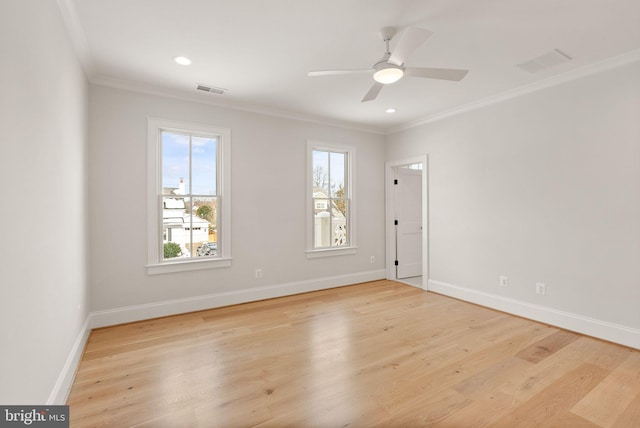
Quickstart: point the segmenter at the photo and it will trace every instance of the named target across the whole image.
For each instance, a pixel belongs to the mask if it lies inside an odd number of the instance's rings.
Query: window
[[[230,228],[229,165],[230,129],[174,122],[156,119],[148,119],[148,273],[152,274],[226,266],[230,265]]]
[[[339,146],[309,141],[307,149],[308,153],[308,190],[309,194],[308,211],[308,257],[316,257],[343,254],[355,254],[355,235],[353,225],[354,212],[353,197],[353,168],[355,152],[355,148],[348,146]]]

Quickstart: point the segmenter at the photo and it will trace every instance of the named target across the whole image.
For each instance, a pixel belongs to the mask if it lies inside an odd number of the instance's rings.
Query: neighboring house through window
[[[312,141],[307,143],[308,171],[307,178],[309,195],[308,210],[308,257],[316,257],[355,253],[353,187],[355,148],[351,146],[343,146]]]
[[[148,273],[160,273],[226,266],[230,266],[230,221],[229,175],[230,129],[201,125],[189,124],[149,118],[148,126]]]

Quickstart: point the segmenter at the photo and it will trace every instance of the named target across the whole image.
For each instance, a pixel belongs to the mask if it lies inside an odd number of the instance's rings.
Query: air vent
[[[550,67],[571,61],[572,59],[570,56],[556,48],[551,51],[526,62],[516,65],[520,68],[530,73],[536,73]]]
[[[196,89],[199,90],[216,94],[220,95],[224,94],[227,90],[222,88],[215,87],[208,85],[201,84],[197,84]]]

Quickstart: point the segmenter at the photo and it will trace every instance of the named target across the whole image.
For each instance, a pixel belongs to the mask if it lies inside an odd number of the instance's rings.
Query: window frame
[[[306,155],[307,159],[306,178],[307,195],[306,199],[307,235],[307,243],[306,258],[312,258],[327,257],[353,254],[357,253],[356,234],[356,207],[355,192],[356,184],[355,180],[356,174],[356,150],[355,146],[311,140],[307,140],[307,146]],[[317,150],[347,154],[347,183],[345,187],[347,204],[348,207],[346,225],[347,223],[348,246],[314,248],[314,219],[315,203],[313,195],[313,150]]]
[[[183,122],[149,117],[147,121],[147,263],[147,274],[157,274],[225,267],[231,266],[231,194],[230,190],[231,142],[231,129],[216,126]],[[216,197],[218,210],[218,220],[217,224],[219,256],[214,258],[196,258],[163,260],[161,244],[163,231],[162,214],[162,144],[161,135],[162,131],[166,131],[192,135],[218,135],[217,162],[216,171],[218,179]]]

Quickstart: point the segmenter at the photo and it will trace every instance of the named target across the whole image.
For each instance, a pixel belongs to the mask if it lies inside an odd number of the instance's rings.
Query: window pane
[[[192,194],[197,195],[216,195],[216,169],[217,147],[217,138],[192,137]]]
[[[347,200],[334,200],[331,221],[331,246],[348,246],[347,222],[347,218],[346,214],[347,210]]]
[[[163,195],[185,195],[189,190],[189,136],[167,132],[162,132],[162,179]]]
[[[314,198],[313,202],[314,206],[314,228],[313,232],[314,240],[314,248],[324,248],[349,245],[347,229],[347,223],[348,201],[343,199]]]
[[[330,200],[323,198],[314,198],[313,202],[314,204],[314,248],[318,248],[329,247],[331,244],[331,234],[330,227],[331,225]]]
[[[163,201],[163,246],[164,260],[179,257],[218,256],[217,221],[216,198],[176,198],[164,196]]]
[[[209,198],[198,197],[194,198],[193,234],[193,246],[194,250],[192,253],[194,257],[217,256],[218,254],[217,206],[217,200],[214,196]]]
[[[165,196],[162,200],[163,249],[163,259],[169,259],[183,257],[190,257],[190,252],[188,248],[190,243],[189,225],[188,221],[185,217],[185,211],[186,203],[185,198],[174,198]]]
[[[320,192],[325,197],[329,196],[329,179],[328,175],[329,169],[329,152],[323,151],[313,150],[313,169],[312,173],[313,183],[313,190],[314,194]]]
[[[346,153],[341,153],[331,152],[330,155],[330,174],[329,172],[331,196],[334,197],[345,197],[344,192],[346,181],[345,176],[346,178]]]

